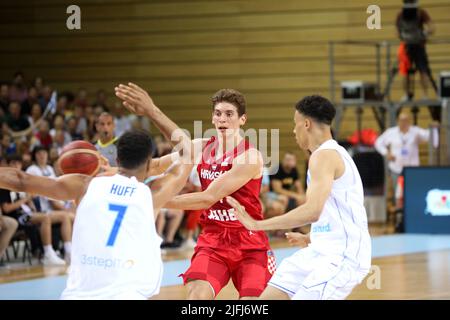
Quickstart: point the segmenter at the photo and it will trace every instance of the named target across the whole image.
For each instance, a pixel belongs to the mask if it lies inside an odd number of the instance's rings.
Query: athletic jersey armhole
[[[337,148],[334,148],[330,146],[331,147],[325,147],[319,150],[334,150],[336,153],[340,158],[344,166],[344,170],[341,175],[337,178],[333,180],[333,183],[339,182],[346,174],[347,173],[347,159],[345,159],[345,158]],[[355,177],[353,177],[353,182],[355,181]],[[349,163],[348,163],[349,166],[351,164]]]

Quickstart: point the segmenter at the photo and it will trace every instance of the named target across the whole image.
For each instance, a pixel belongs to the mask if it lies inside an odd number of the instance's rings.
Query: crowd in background
[[[84,140],[93,143],[101,154],[114,166],[116,156],[115,143],[122,133],[131,129],[151,130],[148,119],[130,114],[123,108],[118,100],[109,99],[105,90],[98,90],[91,100],[86,89],[81,88],[76,92],[57,92],[40,76],[29,82],[22,72],[17,72],[11,81],[0,82],[0,166],[11,166],[30,173],[53,177],[60,174],[55,163],[64,147],[69,143],[76,140]],[[8,190],[0,190],[0,265],[5,267],[5,251],[11,239],[24,232],[31,241],[33,254],[41,258],[44,264],[59,265],[70,262],[70,237],[74,214],[74,209],[71,203],[62,203],[26,194],[17,194]],[[283,214],[304,201],[304,188],[301,182],[295,155],[287,152],[281,163],[279,172],[269,177],[265,172],[261,192],[261,200],[267,217]],[[168,209],[163,209],[156,223],[158,231],[164,239],[162,249],[180,248],[193,248],[199,230],[198,221],[203,211],[187,211]],[[155,138],[155,157],[162,156],[172,151],[171,144],[158,134]],[[200,181],[194,169],[182,193],[201,191]]]
[[[101,154],[114,166],[116,157],[115,143],[122,133],[131,129],[139,129],[150,130],[150,122],[145,118],[129,114],[117,99],[109,99],[105,90],[98,90],[93,99],[89,99],[87,90],[82,88],[75,92],[57,92],[41,77],[36,77],[31,83],[26,80],[23,73],[17,71],[11,82],[0,82],[0,166],[14,167],[32,174],[54,177],[60,174],[54,165],[65,145],[76,140],[85,140],[93,143]],[[74,219],[74,209],[71,203],[63,203],[22,193],[16,193],[0,189],[0,266],[5,267],[5,251],[11,240],[21,231],[30,239],[33,253],[47,265],[59,265],[70,263],[71,237],[72,224]],[[263,174],[261,193],[260,197],[265,217],[279,216],[305,202],[305,177],[298,172],[296,155],[288,151],[282,157],[278,172],[273,175]],[[429,140],[429,132],[411,125],[411,117],[403,112],[399,114],[398,125],[388,130],[378,138],[375,144],[376,150],[386,158],[394,190],[404,165],[419,165],[418,144]],[[156,222],[157,230],[164,239],[162,249],[184,248],[191,249],[196,245],[195,240],[199,230],[198,221],[203,213],[201,210],[189,211],[163,209]],[[155,138],[155,158],[172,152],[172,145],[158,134]],[[201,191],[201,186],[197,173],[194,169],[182,193]],[[398,189],[396,194],[401,194],[402,189]],[[299,231],[308,232],[304,228]]]

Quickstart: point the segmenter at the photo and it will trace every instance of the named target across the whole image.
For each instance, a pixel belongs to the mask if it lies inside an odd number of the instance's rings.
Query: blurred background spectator
[[[300,175],[297,169],[297,160],[296,156],[292,153],[286,152],[283,158],[280,166],[278,172],[270,177],[271,189],[277,196],[282,195],[286,196],[288,199],[288,204],[286,210],[289,211],[304,203],[305,199],[305,195],[303,186],[300,179]]]

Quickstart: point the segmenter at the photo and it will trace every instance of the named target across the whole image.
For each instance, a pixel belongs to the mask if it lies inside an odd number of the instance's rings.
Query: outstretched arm
[[[56,179],[31,175],[19,170],[12,168],[0,168],[0,188],[7,189],[14,191],[41,195],[56,200],[75,200],[78,202],[83,196],[89,183],[92,178],[88,176],[77,174],[64,175]]]
[[[149,172],[148,171],[148,176],[155,176],[159,175],[163,173],[174,163],[181,162],[187,164],[196,164],[201,156],[201,153],[197,154],[197,158],[195,158],[193,153],[191,158],[182,158],[179,152],[174,152],[159,158],[152,159]],[[195,139],[191,141],[195,150],[202,150],[208,139]],[[186,159],[188,161],[182,161]]]
[[[165,172],[175,161],[179,160],[179,153],[175,152],[170,154],[169,154],[159,158],[152,158],[150,166],[147,175],[148,177],[153,176],[157,176]],[[101,166],[102,172],[96,176],[112,176],[118,173],[119,167],[112,167],[107,164]]]
[[[255,149],[249,149],[247,157],[251,159],[257,159],[256,163],[240,164],[238,163],[242,163],[242,157],[247,156],[244,154],[234,159],[232,169],[223,174],[212,182],[205,191],[185,194],[177,196],[166,204],[167,208],[171,208],[191,210],[195,210],[206,209],[210,207],[215,203],[223,199],[236,191],[244,185],[250,180],[261,174],[262,168],[262,159],[259,152]]]
[[[151,162],[149,170],[147,173],[148,176],[157,176],[163,173],[175,162],[179,160],[179,154],[178,152],[174,152],[161,157],[152,159]]]
[[[269,230],[288,229],[302,226],[311,223],[316,222],[319,218],[326,201],[330,194],[338,163],[342,164],[342,160],[338,154],[333,150],[322,150],[311,156],[309,163],[309,168],[311,176],[311,182],[306,193],[306,202],[302,205],[294,209],[283,215],[264,220],[254,220],[236,200],[231,197],[227,197],[227,201],[234,207],[236,216],[247,229],[252,230]]]
[[[187,180],[192,169],[193,165],[175,163],[169,168],[161,178],[159,178],[152,183],[150,188],[151,188],[153,196],[153,203],[155,215],[158,213],[160,208],[166,207],[166,203],[182,190]]]
[[[152,99],[146,91],[137,85],[129,82],[128,85],[121,84],[115,88],[116,96],[122,100],[125,107],[132,112],[138,115],[144,115],[151,119],[152,121],[158,128],[172,145],[182,150],[184,156],[184,152],[194,152],[190,137],[182,130],[156,106]]]

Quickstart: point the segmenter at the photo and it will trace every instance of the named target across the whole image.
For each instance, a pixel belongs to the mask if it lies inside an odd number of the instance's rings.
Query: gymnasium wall
[[[209,126],[211,114],[210,97],[218,89],[227,87],[238,89],[247,96],[249,121],[246,128],[279,128],[281,150],[294,150],[300,155],[293,136],[293,106],[302,96],[316,93],[329,96],[328,41],[333,40],[396,40],[394,21],[402,1],[385,0],[369,1],[356,0],[348,1],[324,0],[319,1],[299,0],[268,1],[264,0],[234,1],[196,0],[177,1],[109,0],[89,0],[75,1],[81,7],[81,30],[70,31],[66,27],[66,8],[73,2],[52,0],[36,1],[0,1],[0,39],[0,79],[10,79],[15,70],[24,70],[28,79],[41,74],[58,91],[87,88],[92,96],[100,87],[107,91],[112,104],[114,86],[121,82],[134,81],[149,90],[156,103],[182,127],[192,130],[194,120],[204,120],[204,126]],[[375,80],[374,47],[337,45],[336,80]],[[436,39],[450,38],[450,2],[443,0],[420,0],[421,6],[427,10],[436,24]],[[433,72],[445,69],[450,70],[450,44],[428,47]],[[381,8],[382,30],[368,30],[366,26],[368,4],[378,4]],[[349,109],[344,116],[341,137],[346,137],[356,129],[355,113]],[[364,126],[376,128],[376,121],[368,109],[363,116]],[[429,121],[428,112],[424,108],[419,115],[419,124],[426,126]],[[393,98],[401,97],[401,83],[397,78],[393,88]]]

